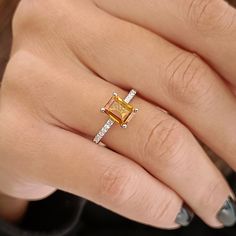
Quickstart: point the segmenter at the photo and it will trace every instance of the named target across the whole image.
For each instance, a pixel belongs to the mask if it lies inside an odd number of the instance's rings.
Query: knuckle
[[[2,85],[4,90],[5,89],[10,89],[16,91],[17,91],[17,87],[18,88],[26,90],[29,85],[29,84],[33,82],[33,80],[31,80],[32,74],[34,71],[36,63],[37,58],[32,54],[24,50],[19,50],[21,51],[16,52],[10,59],[6,67],[6,68]]]
[[[147,134],[143,137],[147,137],[143,143],[143,150],[141,155],[145,162],[149,165],[153,165],[153,163],[158,161],[158,166],[163,167],[163,166],[168,167],[179,164],[179,155],[178,155],[182,148],[183,144],[183,139],[185,139],[185,133],[184,129],[181,124],[177,121],[170,117],[161,120],[154,118],[150,125],[148,125],[146,130]]]
[[[234,18],[234,15],[231,7],[225,2],[227,1],[217,0],[189,0],[187,5],[186,3],[187,9],[187,21],[188,19],[193,26],[198,30],[205,32],[210,31],[217,31],[217,32],[222,29],[222,30],[227,28],[231,25]]]
[[[27,111],[32,117],[30,118],[44,119],[44,117],[47,113],[44,111],[48,111],[44,108],[50,104],[44,99],[50,90],[50,86],[52,86],[52,80],[46,78],[46,76],[42,76],[44,73],[42,69],[44,65],[40,58],[26,51],[22,50],[17,52],[12,56],[7,65],[4,76],[1,89],[2,91],[2,102],[6,107],[10,107],[14,110],[21,110],[17,108],[24,107],[24,109],[20,112]]]
[[[178,101],[196,106],[196,105],[200,103],[202,97],[205,103],[205,100],[211,86],[211,83],[207,80],[205,78],[208,72],[207,68],[198,56],[194,54],[188,54],[184,53],[179,55],[172,60],[167,66],[165,71],[166,71],[167,82],[166,84],[168,93]]]
[[[102,199],[110,202],[113,204],[120,205],[129,200],[136,193],[137,177],[133,172],[133,171],[126,167],[116,166],[114,167],[108,167],[104,172],[101,177],[100,183],[100,187],[99,191]]]

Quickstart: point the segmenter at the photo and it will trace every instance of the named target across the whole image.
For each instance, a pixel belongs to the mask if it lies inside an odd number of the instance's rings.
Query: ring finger
[[[127,130],[122,129],[114,126],[103,140],[106,145],[112,149],[130,158],[141,165],[157,178],[177,192],[193,209],[199,215],[210,225],[216,227],[222,225],[216,218],[216,216],[226,199],[231,195],[231,191],[221,174],[208,158],[190,132],[176,120],[155,106],[137,97],[135,100],[135,106],[139,108],[140,112],[134,117]],[[62,127],[88,134],[92,138],[98,131],[104,123],[107,117],[99,113],[100,107],[108,101],[113,91],[117,92],[122,98],[126,95],[125,91],[85,71],[75,69],[73,76],[81,78],[78,80],[70,79],[71,75],[65,75],[66,79],[63,83],[63,87],[59,86],[47,92],[58,98],[57,103],[60,107],[52,105],[50,113],[55,115],[57,121],[62,121]],[[84,92],[80,92],[82,87]],[[231,220],[231,224],[236,219]],[[55,73],[54,78],[58,77]],[[60,72],[59,66],[57,71]]]

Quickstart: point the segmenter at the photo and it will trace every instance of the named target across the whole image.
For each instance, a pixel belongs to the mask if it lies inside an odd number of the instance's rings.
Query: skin
[[[5,194],[19,199],[37,200],[48,196],[58,188],[88,199],[136,221],[163,228],[176,228],[175,219],[184,201],[211,227],[222,227],[216,218],[216,214],[229,195],[233,194],[223,176],[211,161],[198,142],[197,138],[206,144],[232,167],[236,171],[236,142],[235,133],[236,99],[233,92],[236,82],[234,77],[236,50],[234,40],[236,36],[236,25],[235,10],[220,0],[209,1],[205,0],[181,0],[181,4],[176,1],[156,0],[124,1],[106,0],[52,1],[22,0],[17,9],[13,23],[13,45],[10,59],[4,74],[0,96],[0,150],[2,161],[0,161],[0,190]],[[133,86],[139,93],[132,103],[141,110],[130,123],[127,131],[114,126],[103,140],[107,147],[95,145],[90,141],[108,117],[99,113],[100,107],[106,104],[112,93],[116,92],[123,98]],[[168,110],[169,114],[163,111],[160,107]]]

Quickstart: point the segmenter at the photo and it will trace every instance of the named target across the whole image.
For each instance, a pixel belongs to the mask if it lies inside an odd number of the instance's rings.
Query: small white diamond
[[[101,139],[102,138],[98,135],[97,134],[93,141],[96,143],[99,143]]]

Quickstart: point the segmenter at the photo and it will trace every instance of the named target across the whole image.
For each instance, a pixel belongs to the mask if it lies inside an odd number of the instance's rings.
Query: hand
[[[173,228],[190,223],[190,217],[182,206],[185,201],[209,226],[218,227],[235,223],[235,208],[233,200],[226,200],[233,194],[222,175],[210,160],[193,135],[209,146],[236,170],[236,145],[235,132],[236,100],[230,88],[222,78],[235,85],[234,74],[236,25],[235,10],[221,1],[197,1],[183,0],[177,6],[176,1],[135,1],[89,0],[71,1],[35,1],[22,0],[19,6],[13,23],[14,39],[12,54],[4,76],[1,93],[0,108],[0,151],[2,160],[0,162],[0,190],[17,198],[39,199],[47,196],[58,188],[89,199],[129,218],[158,227]],[[107,102],[113,92],[117,92],[123,98],[130,88],[135,88],[139,93],[133,104],[141,110],[130,123],[127,131],[114,126],[103,140],[108,148],[96,145],[90,141],[108,117],[99,113],[99,109]],[[166,114],[159,106],[169,111],[171,115]],[[221,209],[225,202],[229,208]]]

